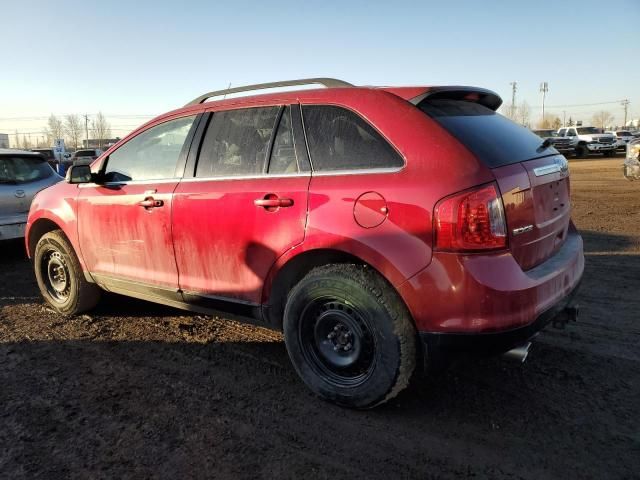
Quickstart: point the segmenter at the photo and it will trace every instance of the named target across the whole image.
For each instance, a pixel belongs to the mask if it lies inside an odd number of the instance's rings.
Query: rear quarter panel
[[[280,268],[298,254],[315,249],[329,249],[342,251],[354,255],[378,270],[392,285],[397,286],[430,264],[432,253],[432,221],[433,209],[438,200],[453,193],[476,185],[493,181],[495,177],[467,149],[436,123],[410,103],[388,92],[371,90],[364,90],[349,94],[348,90],[340,90],[328,100],[325,96],[315,99],[312,95],[300,101],[303,106],[316,104],[340,106],[351,110],[364,118],[380,132],[405,160],[405,166],[395,171],[313,173],[310,185],[307,230],[304,243],[289,251],[278,259],[269,275],[263,296],[263,301],[269,298],[272,282]],[[384,197],[388,211],[386,219],[378,226],[365,229],[354,220],[354,209],[357,198],[367,192],[375,192]]]

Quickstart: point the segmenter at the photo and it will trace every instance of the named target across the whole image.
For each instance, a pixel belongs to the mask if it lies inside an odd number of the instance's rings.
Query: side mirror
[[[65,179],[67,183],[73,184],[77,184],[88,183],[92,182],[93,178],[90,165],[73,165],[68,168]]]

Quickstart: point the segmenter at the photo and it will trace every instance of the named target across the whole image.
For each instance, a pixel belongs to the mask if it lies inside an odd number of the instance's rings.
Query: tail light
[[[507,247],[506,224],[502,202],[496,184],[489,184],[445,198],[436,204],[434,218],[435,248],[439,250],[452,251],[479,251],[503,249]]]

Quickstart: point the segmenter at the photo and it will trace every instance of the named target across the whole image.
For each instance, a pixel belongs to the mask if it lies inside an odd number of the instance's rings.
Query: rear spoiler
[[[445,87],[432,87],[426,92],[409,100],[412,104],[417,105],[425,100],[447,99],[450,100],[462,100],[480,104],[495,111],[501,106],[502,100],[498,94],[490,90],[475,87],[459,86],[449,86]]]

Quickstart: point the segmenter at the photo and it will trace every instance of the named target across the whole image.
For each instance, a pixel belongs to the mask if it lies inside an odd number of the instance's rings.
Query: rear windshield
[[[534,133],[540,137],[542,138],[546,138],[555,136],[556,132],[553,130],[534,130],[533,133]]]
[[[95,150],[80,150],[74,153],[75,157],[91,156],[95,156]]]
[[[602,130],[594,127],[579,127],[581,128],[577,128],[577,132],[579,135],[586,134],[598,134],[602,133]]]
[[[527,128],[512,121],[488,108],[478,104],[461,100],[435,99],[431,100],[426,99],[417,106],[438,123],[462,143],[481,161],[490,168],[494,168],[523,161],[542,156],[559,153],[550,145],[543,147],[540,138]]]
[[[53,173],[53,171],[47,162],[41,158],[35,157],[5,156],[0,156],[0,184],[17,184],[35,181],[50,177]]]
[[[38,149],[33,151],[41,154],[46,157],[44,158],[51,159],[55,159],[55,156],[53,150],[47,149]]]

